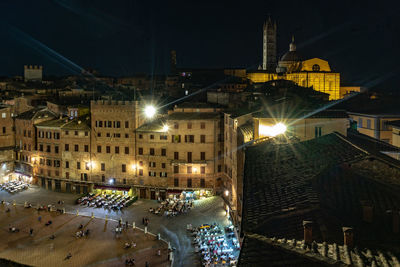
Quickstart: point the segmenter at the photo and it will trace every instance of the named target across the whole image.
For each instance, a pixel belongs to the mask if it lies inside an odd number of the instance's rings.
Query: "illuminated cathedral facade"
[[[303,87],[312,87],[314,90],[329,94],[329,100],[336,100],[342,98],[343,96],[340,89],[340,73],[333,72],[330,67],[328,61],[318,58],[313,58],[305,60],[297,51],[294,41],[294,37],[292,37],[292,41],[289,46],[289,50],[277,61],[277,28],[276,23],[269,18],[263,26],[263,62],[259,69],[259,70],[247,72],[247,78],[255,83],[261,83],[279,79],[290,80]]]

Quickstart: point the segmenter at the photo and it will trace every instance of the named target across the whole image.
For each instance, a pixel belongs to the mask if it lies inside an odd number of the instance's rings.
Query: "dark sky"
[[[262,43],[262,24],[269,14],[278,22],[278,48],[281,56],[287,49],[293,33],[299,50],[305,57],[319,57],[328,60],[335,71],[341,72],[344,82],[364,84],[388,79],[399,74],[400,38],[399,4],[394,1],[289,1],[173,1],[95,0],[38,0],[34,1],[10,0],[0,0],[0,63],[0,75],[21,75],[25,64],[42,64],[46,75],[59,75],[73,73],[78,69],[72,62],[84,68],[89,67],[97,70],[106,75],[128,75],[138,72],[150,72],[165,73],[169,71],[169,50],[176,49],[179,67],[250,67],[260,64]],[[57,52],[60,56],[51,52],[47,47]]]

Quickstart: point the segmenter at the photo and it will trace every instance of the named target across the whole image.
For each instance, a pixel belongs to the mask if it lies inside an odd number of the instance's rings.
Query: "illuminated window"
[[[319,71],[320,71],[320,66],[318,64],[314,64],[312,67],[312,70],[316,72]]]

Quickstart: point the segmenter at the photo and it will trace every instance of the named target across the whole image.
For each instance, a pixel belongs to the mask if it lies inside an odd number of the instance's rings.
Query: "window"
[[[202,178],[200,180],[200,187],[203,188],[205,187],[205,180],[206,179]]]
[[[174,152],[174,160],[179,160],[179,152]]]
[[[126,178],[123,179],[123,184],[126,184]]]
[[[99,144],[97,147],[97,152],[100,153],[101,153],[102,148]]]
[[[316,72],[320,71],[320,66],[318,64],[314,64],[312,67],[312,69],[315,73]]]
[[[66,161],[65,164],[65,168],[67,168],[68,170],[69,166],[69,161]]]
[[[143,166],[143,161],[139,161],[139,166]]]
[[[6,118],[6,113],[2,113],[2,118]]]
[[[161,156],[166,156],[166,149],[162,148],[164,149],[161,149]]]
[[[116,128],[121,128],[121,123],[122,122],[118,121],[116,123]]]
[[[141,134],[139,134],[139,139],[143,139],[143,135]]]
[[[77,162],[77,169],[80,169],[81,167],[80,162]]]
[[[106,153],[111,153],[111,149],[110,146],[106,146]]]
[[[121,136],[121,134],[119,133],[114,133],[114,137],[116,138],[120,138]]]
[[[101,171],[105,171],[105,163],[101,163]]]
[[[192,180],[193,179],[189,178],[187,180],[187,187],[190,188],[192,187]]]
[[[167,177],[167,172],[160,172],[160,177]]]
[[[129,138],[129,134],[126,133],[125,136],[125,138]]]
[[[112,121],[108,121],[107,123],[107,127],[110,128],[112,128]]]
[[[129,121],[125,121],[125,128],[129,128]]]
[[[204,129],[205,129],[205,122],[201,122],[200,126],[202,126],[199,128]]]
[[[98,132],[97,135],[97,137],[101,137],[101,132]]]
[[[218,165],[218,172],[222,172],[222,165]]]
[[[149,162],[149,167],[151,167],[155,168],[156,166],[156,162]]]
[[[167,140],[167,135],[160,135],[160,140]]]
[[[39,147],[39,151],[42,151],[43,153],[43,144],[40,144]]]
[[[69,179],[69,172],[67,172],[65,173],[66,179]]]
[[[57,146],[54,147],[55,151],[54,151],[57,155],[59,152],[59,147]]]
[[[51,152],[51,147],[52,146],[48,145],[46,147],[46,152]]]
[[[188,163],[191,163],[192,161],[192,152],[187,152],[187,159]]]
[[[74,147],[74,151],[77,152],[79,151],[79,145],[75,144]]]
[[[125,154],[129,154],[129,147],[125,147]]]
[[[200,152],[200,160],[205,160],[205,152]]]
[[[126,164],[122,164],[122,172],[125,173],[126,171]]]
[[[28,137],[31,137],[31,132],[32,131],[28,130]]]
[[[106,133],[106,137],[110,137],[110,133]]]
[[[155,153],[154,148],[150,148],[149,153],[150,155],[154,155]]]
[[[84,145],[84,152],[89,152],[89,145]]]
[[[315,138],[322,136],[322,127],[318,126],[316,126],[315,129]]]
[[[74,135],[77,136],[78,136],[78,131],[74,131]]]
[[[154,135],[152,133],[150,136],[151,141],[152,140],[154,139]]]
[[[193,123],[189,122],[187,124],[187,129],[192,129],[192,124]]]
[[[23,136],[26,137],[26,130],[23,131]]]
[[[172,143],[180,143],[181,141],[181,135],[172,135],[171,138]]]
[[[174,173],[179,173],[179,165],[174,165]]]
[[[194,135],[185,135],[185,142],[188,143],[194,143]]]
[[[143,155],[143,148],[139,147],[138,149],[138,153],[139,155]]]
[[[178,178],[174,178],[174,187],[178,187],[179,185],[179,179]]]
[[[392,131],[392,128],[389,124],[388,126],[389,121],[382,121],[382,130],[385,131]]]
[[[88,136],[88,132],[86,130],[85,132],[85,136]]]
[[[200,135],[200,141],[201,143],[205,143],[205,140],[206,136],[204,135]]]
[[[105,175],[102,175],[102,181],[104,184],[105,180]]]
[[[371,129],[371,121],[369,118],[367,121],[367,129]]]
[[[187,173],[190,174],[192,173],[192,166],[188,166],[187,169]]]
[[[161,163],[162,168],[166,168],[166,163]]]
[[[54,164],[53,162],[54,166],[55,167],[60,167],[61,163],[60,160],[54,160]]]
[[[363,120],[364,119],[360,118],[358,120],[358,128],[362,128],[363,127],[362,123],[363,125]]]
[[[205,167],[203,166],[199,168],[201,169],[200,170],[201,174],[205,174]]]
[[[172,123],[174,124],[174,129],[179,129],[179,124],[176,122]]]
[[[119,154],[119,146],[116,146],[115,149],[115,154]]]
[[[55,139],[59,140],[60,138],[60,133],[56,132],[58,133],[54,133],[54,139]]]

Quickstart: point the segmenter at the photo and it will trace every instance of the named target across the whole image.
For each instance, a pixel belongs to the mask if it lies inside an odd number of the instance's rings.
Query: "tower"
[[[267,21],[264,23],[263,28],[263,60],[262,69],[267,71],[274,72],[277,64],[277,27],[276,22],[272,22],[270,16]]]

